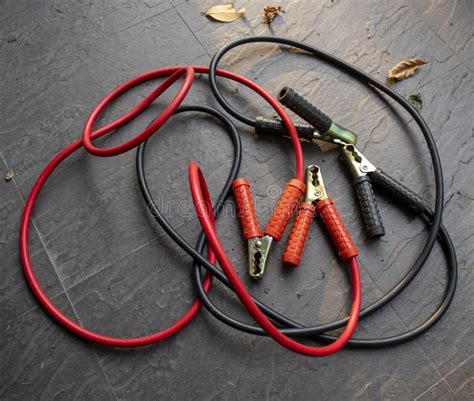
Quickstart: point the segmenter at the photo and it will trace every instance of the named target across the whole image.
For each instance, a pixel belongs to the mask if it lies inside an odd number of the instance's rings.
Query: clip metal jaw
[[[304,202],[314,204],[317,202],[328,198],[324,184],[319,166],[315,165],[311,165],[306,168],[305,176],[306,190],[305,198]]]
[[[352,144],[346,144],[341,147],[341,151],[343,159],[350,170],[351,174],[354,178],[366,176],[369,173],[376,172],[376,167]]]
[[[249,268],[249,272],[250,276],[254,279],[260,279],[264,274],[269,254],[273,240],[271,236],[267,235],[263,235],[265,236],[249,238],[247,242],[248,246]]]

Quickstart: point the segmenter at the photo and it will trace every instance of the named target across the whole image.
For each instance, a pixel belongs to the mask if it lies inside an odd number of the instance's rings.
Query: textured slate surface
[[[1,170],[14,169],[14,180],[0,183],[0,248],[2,281],[0,285],[0,400],[158,400],[290,400],[376,400],[380,399],[463,400],[473,399],[474,243],[472,224],[474,213],[473,123],[472,119],[474,54],[473,45],[474,7],[471,1],[298,1],[282,4],[287,11],[269,27],[263,21],[262,9],[268,2],[236,2],[247,9],[247,17],[230,24],[213,23],[201,15],[215,1],[52,1],[5,0],[0,13],[0,63],[2,103],[0,137]],[[118,350],[88,345],[65,332],[39,308],[24,282],[18,252],[18,227],[24,200],[41,170],[57,151],[79,136],[86,116],[104,94],[135,74],[165,65],[208,64],[213,53],[230,40],[253,34],[287,35],[320,46],[383,80],[389,68],[402,59],[417,57],[431,61],[411,78],[394,86],[403,95],[419,92],[423,99],[422,113],[434,133],[443,163],[446,187],[444,220],[456,245],[460,271],[459,288],[452,307],[442,321],[416,341],[394,348],[374,351],[346,350],[330,358],[314,360],[292,354],[270,341],[235,332],[203,311],[185,331],[163,343],[137,350]],[[193,299],[194,290],[189,278],[190,258],[176,247],[149,216],[135,181],[134,152],[111,159],[99,159],[81,151],[74,155],[52,176],[38,202],[30,242],[32,260],[43,287],[59,307],[83,325],[113,336],[135,336],[159,330],[178,318]],[[433,179],[426,148],[413,121],[392,102],[323,62],[270,45],[235,49],[221,64],[256,80],[274,94],[283,84],[295,87],[341,123],[358,131],[362,149],[375,163],[433,202]],[[218,222],[219,232],[244,281],[259,298],[307,325],[344,316],[348,307],[348,279],[319,224],[313,224],[302,267],[286,273],[274,256],[264,281],[256,285],[245,276],[246,253],[236,218],[227,215]],[[204,116],[186,119],[181,114],[149,142],[146,161],[147,173],[153,193],[184,237],[193,242],[200,230],[189,200],[186,171],[190,159],[200,161],[215,200],[230,167],[232,144],[220,127]],[[349,179],[335,152],[322,152],[312,145],[304,145],[307,162],[321,164],[326,183],[356,242],[362,247],[361,261],[365,305],[387,291],[408,269],[426,236],[422,225],[377,196],[388,234],[381,241],[365,241]],[[381,312],[361,322],[356,335],[363,337],[386,336],[412,326],[428,316],[441,296],[446,273],[441,250],[436,248],[426,268],[407,290]],[[293,159],[287,141],[256,138],[250,129],[240,125],[244,150],[241,174],[250,178],[262,222],[267,220],[276,198],[274,191],[292,177]],[[272,111],[251,93],[232,84],[227,87],[233,103],[250,114],[272,115]],[[160,101],[126,129],[98,142],[108,146],[124,141],[146,125],[161,108]],[[107,121],[132,107],[152,89],[151,82],[118,100],[100,123]],[[250,321],[229,291],[216,284],[214,301],[240,318]],[[198,79],[185,103],[216,104],[208,92],[206,79]],[[275,255],[282,253],[285,241],[275,246]]]

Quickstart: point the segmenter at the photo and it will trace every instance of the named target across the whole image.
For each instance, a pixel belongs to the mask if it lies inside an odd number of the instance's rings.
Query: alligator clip
[[[327,194],[324,184],[321,172],[319,167],[315,165],[307,166],[306,172],[305,183],[307,184],[305,198],[299,208],[297,217],[290,234],[283,258],[283,262],[288,265],[295,267],[300,264],[305,244],[309,231],[311,223],[316,213],[320,215],[342,260],[345,261],[351,257],[356,256],[358,252],[338,212],[334,205],[332,200]]]
[[[375,171],[376,167],[358,150],[354,144],[343,144],[341,147],[341,152],[343,159],[348,167],[351,174],[354,178],[367,176],[367,174]]]
[[[377,187],[388,195],[394,200],[400,203],[410,211],[416,214],[421,213],[427,206],[426,202],[415,193],[389,175],[379,169],[373,164],[352,144],[346,144],[341,147],[342,157],[353,177],[353,181],[367,234],[369,238],[384,235],[384,229],[373,191],[372,184]]]
[[[368,238],[378,237],[384,235],[385,231],[373,190],[372,184],[380,189],[411,212],[419,215],[427,206],[426,202],[415,193],[399,182],[375,166],[356,148],[357,138],[356,134],[337,124],[329,117],[316,107],[290,88],[286,87],[279,92],[278,100],[310,124],[295,124],[300,139],[315,142],[323,141],[337,146],[341,151],[343,158],[351,173],[363,224]],[[257,117],[255,128],[257,134],[280,136],[288,136],[287,130],[280,120]]]
[[[305,172],[305,178],[306,190],[304,200],[300,205],[296,219],[285,251],[282,259],[284,264],[295,267],[300,264],[306,240],[309,232],[310,226],[316,212],[316,202],[327,198],[327,195],[319,166],[308,166]]]
[[[259,279],[263,276],[273,239],[270,235],[263,235],[260,229],[248,180],[241,178],[234,180],[232,185],[234,197],[236,204],[244,238],[247,242],[248,250],[248,271],[250,276],[255,279]]]
[[[289,181],[276,207],[274,212],[263,233],[261,232],[253,201],[249,182],[245,179],[241,178],[233,181],[232,186],[237,209],[243,232],[243,236],[248,244],[249,272],[250,276],[255,279],[261,278],[264,274],[270,250],[273,240],[279,241],[288,222],[291,216],[298,206],[302,195],[305,189],[305,184],[298,180],[294,179]]]
[[[353,183],[356,193],[363,224],[368,238],[378,237],[384,235],[385,231],[375,197],[373,191],[370,179],[368,174],[375,171],[375,167],[356,149],[357,135],[336,123],[329,117],[297,93],[291,88],[285,87],[280,91],[279,98],[280,102],[289,108],[316,128],[312,139],[327,142],[339,146],[353,177]]]

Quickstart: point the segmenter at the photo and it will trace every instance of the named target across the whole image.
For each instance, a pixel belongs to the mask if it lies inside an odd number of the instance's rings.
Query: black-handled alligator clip
[[[312,141],[317,140],[331,143],[339,147],[344,161],[348,167],[353,179],[353,184],[356,194],[365,230],[368,238],[374,238],[384,235],[385,231],[372,186],[373,185],[397,202],[415,214],[421,213],[427,206],[424,200],[405,186],[372,164],[356,147],[357,135],[349,130],[337,124],[329,117],[297,93],[293,89],[286,87],[279,92],[278,100],[310,124],[294,124],[301,139]],[[281,136],[288,136],[286,129],[280,120],[257,117],[255,128],[257,134],[267,134]]]

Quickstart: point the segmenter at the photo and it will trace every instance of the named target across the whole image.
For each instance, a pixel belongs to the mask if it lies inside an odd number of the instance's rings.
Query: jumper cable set
[[[188,325],[204,305],[217,319],[238,330],[251,334],[269,336],[281,345],[295,352],[310,356],[327,356],[346,346],[372,348],[396,345],[410,340],[431,328],[447,310],[455,293],[457,278],[457,263],[455,251],[447,230],[442,224],[443,192],[442,168],[435,142],[429,128],[418,112],[401,96],[385,85],[353,66],[313,46],[288,38],[260,36],[237,40],[223,47],[212,59],[210,66],[173,66],[150,71],[126,81],[102,99],[88,117],[81,138],[71,143],[52,159],[37,179],[26,201],[20,228],[20,252],[26,279],[33,293],[47,312],[69,331],[86,340],[113,347],[138,347],[158,342],[178,332]],[[127,338],[110,337],[89,330],[66,317],[54,304],[41,287],[30,259],[28,240],[33,210],[39,195],[50,174],[68,157],[81,148],[96,156],[109,157],[124,153],[137,147],[136,168],[141,192],[154,217],[169,236],[194,260],[193,275],[198,297],[180,319],[164,330],[143,337]],[[418,125],[427,144],[433,167],[436,197],[433,209],[419,196],[371,163],[357,148],[357,135],[338,124],[288,86],[278,92],[278,101],[254,82],[242,76],[216,68],[222,57],[233,48],[246,44],[266,42],[298,48],[331,64],[391,97],[407,111]],[[224,203],[232,192],[248,250],[248,274],[257,281],[263,277],[273,242],[280,240],[291,218],[295,217],[282,260],[285,265],[295,267],[300,264],[311,223],[316,215],[320,216],[341,260],[349,265],[352,285],[352,306],[348,317],[333,322],[306,327],[281,314],[250,295],[236,271],[216,231],[215,222],[222,210]],[[144,163],[147,140],[176,113],[204,113],[212,116],[224,126],[234,145],[234,156],[230,174],[213,208],[204,177],[197,162],[189,164],[189,182],[193,201],[202,230],[195,247],[183,239],[166,219],[151,194],[146,178]],[[351,174],[363,224],[368,238],[381,237],[385,231],[374,193],[373,186],[386,194],[396,203],[425,222],[428,232],[427,238],[413,266],[393,288],[376,301],[362,308],[362,292],[357,249],[324,185],[323,172],[318,165],[305,166],[301,141],[326,141],[338,149]],[[291,138],[296,164],[295,177],[289,181],[268,223],[262,231],[256,213],[249,181],[238,177],[242,153],[241,138],[233,122],[226,114],[207,106],[181,105],[191,87],[196,73],[208,75],[212,93],[226,112],[236,119],[254,128],[258,135],[274,135]],[[426,262],[437,240],[440,244],[446,257],[448,276],[443,298],[434,311],[425,321],[403,333],[383,338],[352,338],[358,320],[375,312],[399,295],[415,277]],[[145,130],[123,144],[109,148],[97,148],[92,141],[123,126],[139,115],[178,79],[183,81],[175,96]],[[217,76],[234,81],[251,89],[272,106],[279,118],[251,118],[239,112],[224,98],[217,82]],[[128,112],[102,128],[94,129],[96,121],[113,100],[137,85],[156,78],[166,79],[142,101]],[[213,303],[209,296],[213,276],[234,292],[257,325],[248,324],[228,315]],[[307,123],[294,125],[282,105],[301,117]],[[320,346],[307,345],[295,340],[300,337],[325,344]],[[326,333],[343,327],[338,337]],[[206,276],[202,276],[202,268],[206,269]]]

